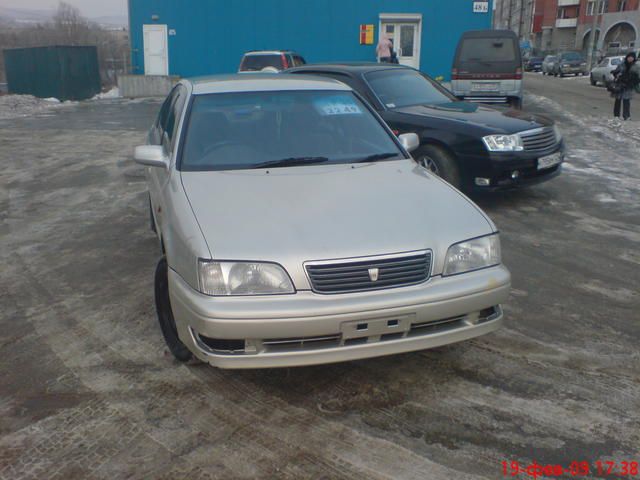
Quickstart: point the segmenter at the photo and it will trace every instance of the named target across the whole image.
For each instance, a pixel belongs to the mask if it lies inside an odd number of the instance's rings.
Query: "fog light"
[[[489,186],[490,184],[490,180],[489,178],[477,177],[475,179],[475,184],[479,186]]]
[[[511,173],[511,178],[514,180],[518,179],[520,175],[520,172],[517,170],[516,170]]]

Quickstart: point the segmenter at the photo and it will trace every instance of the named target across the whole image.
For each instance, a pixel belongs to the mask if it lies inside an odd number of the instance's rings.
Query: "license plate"
[[[382,335],[398,333],[403,334],[410,330],[412,321],[415,317],[414,315],[407,315],[381,319],[372,319],[359,321],[347,322],[343,323],[341,327],[341,332],[344,339],[348,339],[368,337],[377,337]]]
[[[537,169],[540,170],[544,169],[549,168],[558,164],[562,162],[562,156],[560,152],[556,152],[556,153],[539,158],[538,161]]]
[[[475,91],[480,91],[484,92],[497,91],[499,90],[499,83],[493,83],[487,82],[481,83],[477,82],[479,83],[472,83],[472,90]]]

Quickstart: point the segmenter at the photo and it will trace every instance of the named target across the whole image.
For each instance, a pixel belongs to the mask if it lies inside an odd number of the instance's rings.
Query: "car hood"
[[[546,117],[511,109],[497,109],[474,103],[466,102],[452,102],[444,104],[428,105],[417,105],[393,109],[394,112],[418,117],[426,117],[451,122],[450,126],[456,124],[467,129],[471,126],[477,127],[489,133],[513,133],[536,128],[553,125],[553,121]]]
[[[494,232],[494,226],[477,206],[460,193],[410,160],[399,160],[353,165],[320,165],[271,169],[198,172],[181,172],[183,186],[213,258],[232,260],[272,261],[283,265],[292,277],[297,289],[309,288],[302,264],[307,261],[357,257],[429,249],[434,253],[433,274],[441,273],[445,252],[452,243]]]

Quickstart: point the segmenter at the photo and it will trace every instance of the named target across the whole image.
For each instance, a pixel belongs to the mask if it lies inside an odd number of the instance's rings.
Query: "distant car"
[[[305,59],[299,54],[295,52],[287,50],[275,50],[271,51],[252,51],[245,53],[240,63],[238,73],[256,72],[277,72],[289,68],[306,64]]]
[[[615,56],[613,57],[606,57],[595,67],[590,71],[590,79],[591,85],[596,85],[601,82],[605,86],[613,80],[612,73],[624,60],[624,56]]]
[[[555,68],[555,66],[558,57],[555,55],[547,55],[544,59],[541,66],[541,70],[543,75],[552,75]]]
[[[510,296],[510,273],[502,263],[498,230],[477,205],[445,182],[418,166],[408,152],[419,146],[415,132],[396,137],[373,110],[346,85],[329,79],[286,75],[235,75],[181,80],[164,103],[145,145],[135,148],[135,160],[146,167],[152,219],[163,252],[155,274],[156,313],[169,350],[181,362],[196,358],[222,368],[262,368],[297,366],[354,360],[426,349],[471,339],[498,329],[503,321],[502,303]],[[405,357],[395,361],[399,370],[412,362]]]
[[[558,58],[554,65],[553,75],[563,77],[569,74],[578,75],[587,75],[587,68],[586,59],[578,52],[565,52],[558,55]]]
[[[543,57],[531,57],[525,64],[525,70],[528,71],[534,71],[536,72],[541,71],[542,67]]]
[[[384,64],[312,64],[286,71],[297,74],[320,75],[339,80],[350,86],[363,97],[367,99],[396,134],[415,133],[420,136],[420,146],[412,155],[421,165],[462,190],[489,191],[514,188],[546,181],[560,174],[564,153],[563,141],[553,121],[545,117],[513,110],[497,109],[472,103],[459,101],[438,83],[426,75],[409,67]]]
[[[451,89],[454,95],[462,100],[486,103],[496,103],[507,104],[515,108],[521,108],[523,92],[522,85],[522,61],[518,37],[512,30],[478,30],[463,33],[457,46],[451,73]]]

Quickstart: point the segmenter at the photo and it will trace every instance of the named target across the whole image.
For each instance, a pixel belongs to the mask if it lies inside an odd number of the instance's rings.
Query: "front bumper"
[[[180,339],[200,360],[222,368],[260,368],[298,366],[346,361],[425,349],[462,341],[496,330],[502,323],[501,304],[508,298],[510,286],[510,274],[505,267],[500,266],[451,277],[435,276],[423,284],[394,289],[336,295],[324,295],[302,290],[293,295],[253,297],[210,297],[195,291],[174,271],[169,270],[169,286],[171,303]],[[367,325],[371,332],[358,332],[361,325]]]
[[[481,157],[468,159],[465,163],[468,167],[466,180],[469,190],[477,192],[489,192],[507,190],[530,186],[544,182],[556,177],[561,173],[564,160],[564,143],[562,142],[552,149],[542,152],[532,152],[488,153],[490,161],[486,160],[486,153]],[[561,162],[554,166],[538,170],[538,158],[557,153],[561,154]],[[476,178],[487,178],[491,182],[487,185],[476,185]]]

